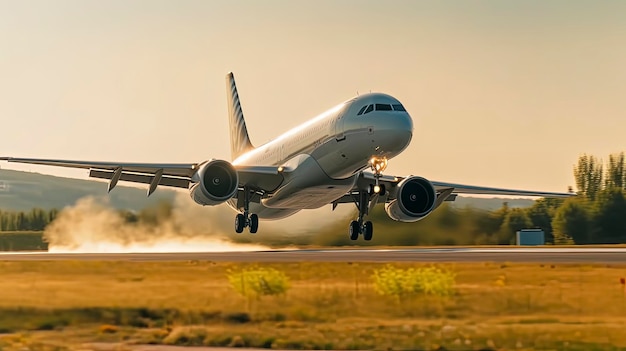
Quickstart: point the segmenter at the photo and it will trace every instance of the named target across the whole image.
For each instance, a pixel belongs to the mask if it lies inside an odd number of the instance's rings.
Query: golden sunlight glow
[[[372,169],[376,174],[380,174],[387,168],[388,164],[388,159],[385,157],[372,157],[369,162],[370,166]]]

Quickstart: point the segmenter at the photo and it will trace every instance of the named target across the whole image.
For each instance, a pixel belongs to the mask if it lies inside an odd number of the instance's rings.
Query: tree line
[[[626,243],[626,165],[624,152],[611,154],[606,163],[594,156],[585,154],[579,157],[578,162],[574,167],[574,173],[579,196],[566,200],[556,211],[552,222],[555,243],[573,242],[577,244],[597,244]]]
[[[59,212],[57,209],[47,210],[35,208],[28,211],[6,211],[0,210],[0,231],[41,231],[45,229],[45,227],[55,219]]]
[[[58,209],[47,210],[39,208],[34,208],[29,211],[9,211],[0,209],[0,231],[43,231],[47,225],[56,219],[60,212]],[[139,223],[150,225],[156,225],[171,217],[171,212],[174,205],[170,202],[164,200],[152,206],[147,207],[138,212],[126,210],[118,210],[118,212],[127,223]]]

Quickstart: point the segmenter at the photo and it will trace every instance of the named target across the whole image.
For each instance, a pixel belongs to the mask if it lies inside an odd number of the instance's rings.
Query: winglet
[[[254,149],[254,147],[250,141],[247,130],[242,109],[237,90],[233,73],[229,72],[226,77],[227,93],[227,98],[230,130],[231,156],[233,160],[248,151]]]

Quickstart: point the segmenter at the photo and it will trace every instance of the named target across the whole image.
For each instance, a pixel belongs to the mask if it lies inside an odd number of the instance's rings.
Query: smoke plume
[[[129,222],[124,214],[111,206],[106,198],[87,197],[79,200],[75,205],[63,209],[55,220],[45,229],[44,236],[49,244],[49,252],[121,253],[132,252],[213,252],[267,250],[268,246],[263,244],[264,240],[280,237],[284,238],[296,235],[310,235],[324,225],[333,221],[345,219],[346,209],[328,217],[329,208],[302,212],[290,218],[277,221],[261,221],[259,233],[254,235],[234,233],[234,211],[225,205],[204,207],[196,204],[185,193],[177,193],[170,213],[154,223],[146,223],[142,221]],[[240,241],[250,241],[245,244]]]

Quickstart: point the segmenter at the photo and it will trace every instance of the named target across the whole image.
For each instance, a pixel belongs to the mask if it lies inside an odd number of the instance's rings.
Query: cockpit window
[[[406,109],[402,106],[404,105],[398,104],[394,104],[393,107],[394,110],[397,111],[406,111]]]
[[[391,105],[387,104],[375,104],[376,110],[379,111],[391,111],[392,109]]]
[[[368,106],[366,105],[367,106],[363,106],[359,111],[357,115],[362,115],[365,110]]]
[[[373,111],[374,107],[373,105],[368,105],[366,110],[365,110],[364,114],[366,114]]]

